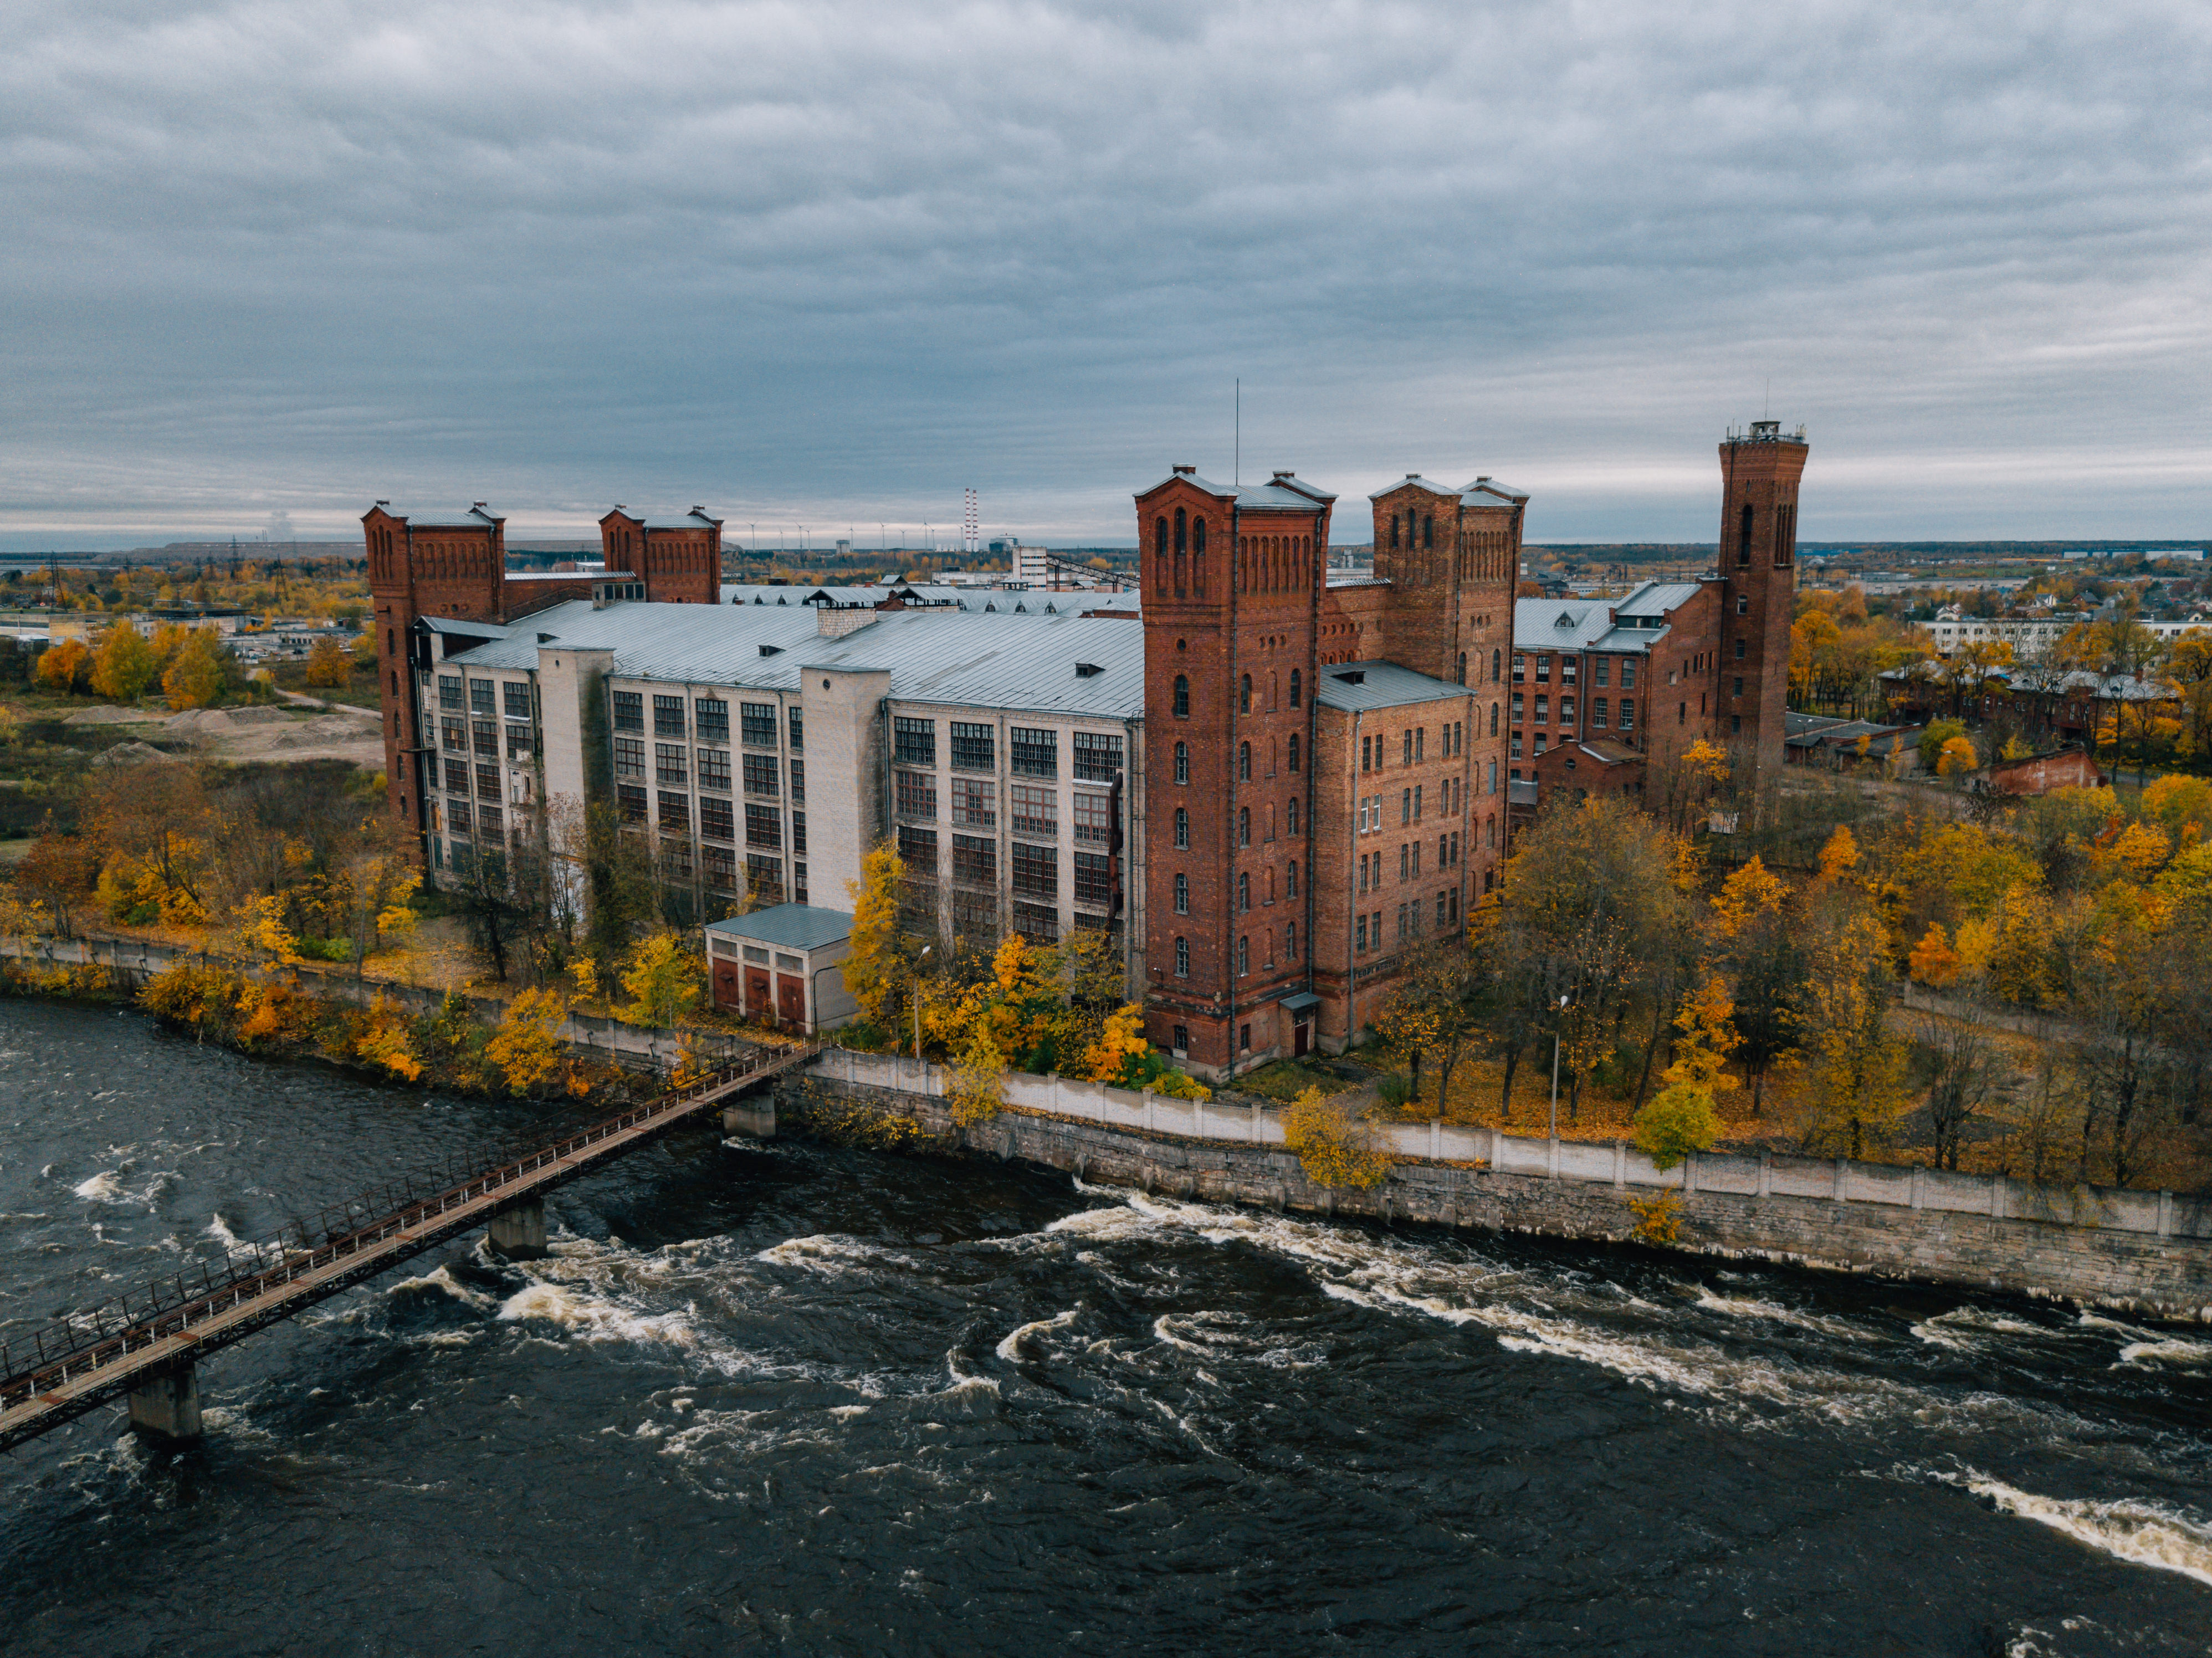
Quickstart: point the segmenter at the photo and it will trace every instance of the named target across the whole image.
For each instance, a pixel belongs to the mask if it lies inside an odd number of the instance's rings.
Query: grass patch
[[[1346,1091],[1354,1085],[1332,1070],[1302,1060],[1277,1060],[1237,1078],[1231,1086],[1238,1092],[1252,1094],[1281,1103],[1288,1103],[1310,1087],[1318,1087],[1325,1096]]]

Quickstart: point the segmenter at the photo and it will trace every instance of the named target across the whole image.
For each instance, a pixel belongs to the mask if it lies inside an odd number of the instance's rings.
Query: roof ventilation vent
[[[761,658],[768,658],[781,653],[783,647],[762,643],[757,648]]]
[[[1194,476],[1195,465],[1178,464],[1173,466],[1173,472],[1179,476]]]
[[[1081,679],[1097,676],[1104,671],[1099,665],[1079,661],[1075,665],[1076,676]]]
[[[1349,684],[1364,684],[1365,677],[1364,670],[1340,673],[1334,676],[1338,681]]]

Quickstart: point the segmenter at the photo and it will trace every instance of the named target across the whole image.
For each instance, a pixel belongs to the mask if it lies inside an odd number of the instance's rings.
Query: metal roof
[[[1370,494],[1367,498],[1372,501],[1408,486],[1416,487],[1440,495],[1452,496],[1461,495],[1462,491],[1449,487],[1437,484],[1416,473],[1408,473],[1401,479]]]
[[[1318,671],[1314,696],[1321,705],[1348,711],[1363,712],[1450,699],[1463,699],[1470,694],[1467,687],[1426,676],[1387,661],[1371,661],[1330,665]]]
[[[805,653],[793,670],[817,666],[890,670],[893,701],[975,706],[1127,720],[1142,718],[1145,706],[1143,629],[1116,617],[1087,618],[1072,615],[1014,616],[939,611],[887,612],[875,623]]]
[[[1319,506],[1335,501],[1336,496],[1296,480],[1293,474],[1281,473],[1267,484],[1245,488],[1235,485],[1224,486],[1206,480],[1192,472],[1177,471],[1138,495],[1139,499],[1179,479],[1215,496],[1233,500],[1241,510],[1283,510],[1311,513]],[[1287,486],[1281,479],[1292,480]]]
[[[1663,615],[1689,602],[1700,592],[1699,584],[1693,582],[1667,582],[1646,581],[1639,585],[1613,606],[1617,616]]]
[[[708,924],[704,931],[793,950],[807,951],[849,938],[853,923],[852,914],[805,905],[788,903]]]
[[[596,608],[587,600],[570,600],[533,613],[513,626],[506,638],[447,659],[476,666],[534,671],[541,644],[613,651],[617,677],[703,683],[763,684],[778,679],[790,683],[798,652],[817,640],[817,613],[805,606],[756,609],[636,602]],[[763,644],[775,647],[781,654],[765,659],[758,652]]]
[[[505,625],[488,622],[471,621],[459,618],[427,616],[417,619],[426,631],[439,634],[451,634],[484,639],[498,639],[506,637],[511,630]]]
[[[504,521],[501,518],[485,510],[480,504],[457,512],[447,507],[421,512],[380,501],[374,503],[372,510],[380,509],[391,517],[406,521],[411,527],[432,529],[457,528],[483,529]]]
[[[1485,495],[1504,498],[1496,503],[1499,505],[1510,505],[1529,500],[1528,493],[1489,477],[1480,477],[1459,492],[1463,498]]]
[[[886,612],[842,638],[820,637],[816,609],[797,603],[784,606],[712,606],[631,603],[595,609],[586,601],[572,601],[535,613],[514,626],[507,636],[446,659],[481,668],[535,670],[541,644],[614,652],[614,677],[796,692],[804,667],[889,670],[894,700],[958,704],[1127,720],[1144,713],[1144,632],[1116,616],[981,615],[945,609]]]

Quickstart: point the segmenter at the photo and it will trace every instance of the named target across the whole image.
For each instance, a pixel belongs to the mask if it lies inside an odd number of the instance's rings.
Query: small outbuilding
[[[842,965],[848,955],[853,919],[848,914],[799,904],[784,904],[709,924],[707,927],[712,1001],[716,1007],[749,1019],[766,1018],[782,1029],[811,1035],[847,1023],[857,1014],[858,1005],[845,988]]]

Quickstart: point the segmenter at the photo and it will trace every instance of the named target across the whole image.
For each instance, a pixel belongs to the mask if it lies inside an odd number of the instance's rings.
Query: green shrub
[[[1635,1114],[1634,1141],[1661,1171],[1675,1167],[1688,1153],[1706,1151],[1717,1139],[1721,1126],[1709,1094],[1688,1084],[1676,1084],[1661,1091]]]

